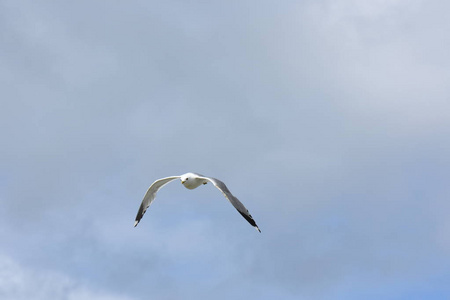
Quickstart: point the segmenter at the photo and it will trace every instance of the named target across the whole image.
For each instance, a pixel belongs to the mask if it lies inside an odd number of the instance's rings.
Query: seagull
[[[172,181],[179,178],[184,187],[191,190],[196,188],[203,184],[204,185],[210,182],[218,189],[221,191],[226,198],[245,219],[260,232],[261,232],[248,210],[245,207],[235,196],[233,196],[225,184],[221,181],[212,177],[208,177],[198,174],[189,172],[180,176],[174,176],[162,178],[155,181],[148,189],[139,208],[134,225],[136,227],[145,213],[147,209],[151,204],[160,188]]]

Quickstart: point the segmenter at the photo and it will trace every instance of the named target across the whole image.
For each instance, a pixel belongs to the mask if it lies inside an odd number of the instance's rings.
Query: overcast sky
[[[450,29],[448,1],[395,0],[245,1],[37,1],[1,0],[0,5],[0,298],[8,300],[35,300],[250,299],[450,299]],[[252,228],[211,184],[187,191],[177,180],[164,187],[136,229],[132,223],[147,188],[156,179],[191,171],[222,179],[250,211],[263,233]]]

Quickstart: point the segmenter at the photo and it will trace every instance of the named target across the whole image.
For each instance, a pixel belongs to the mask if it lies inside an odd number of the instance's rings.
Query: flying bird
[[[242,203],[234,196],[232,194],[224,183],[217,179],[194,173],[187,173],[180,176],[174,176],[162,178],[155,181],[148,189],[140,206],[135,220],[134,227],[136,227],[145,213],[147,209],[155,198],[159,189],[170,182],[176,179],[180,179],[183,186],[189,189],[194,189],[203,184],[204,185],[210,182],[223,193],[226,198],[247,221],[260,232],[261,232],[251,215]]]

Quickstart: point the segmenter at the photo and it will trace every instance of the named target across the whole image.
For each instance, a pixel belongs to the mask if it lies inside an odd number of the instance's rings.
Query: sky
[[[197,299],[450,299],[450,79],[449,1],[395,0],[241,1],[74,1],[70,2],[2,0],[0,4],[0,239],[0,298],[5,300],[40,299],[86,300]],[[195,172],[221,179],[249,210],[263,233],[251,227],[211,184],[187,191],[177,180],[164,187],[136,229],[133,221],[147,188],[157,178]]]

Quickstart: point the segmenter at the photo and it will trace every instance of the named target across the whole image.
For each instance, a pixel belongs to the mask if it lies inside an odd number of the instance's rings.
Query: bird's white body
[[[193,173],[188,173],[181,175],[181,178],[180,178],[182,185],[188,189],[194,189],[203,184],[206,184],[208,180],[202,179],[197,175]]]

